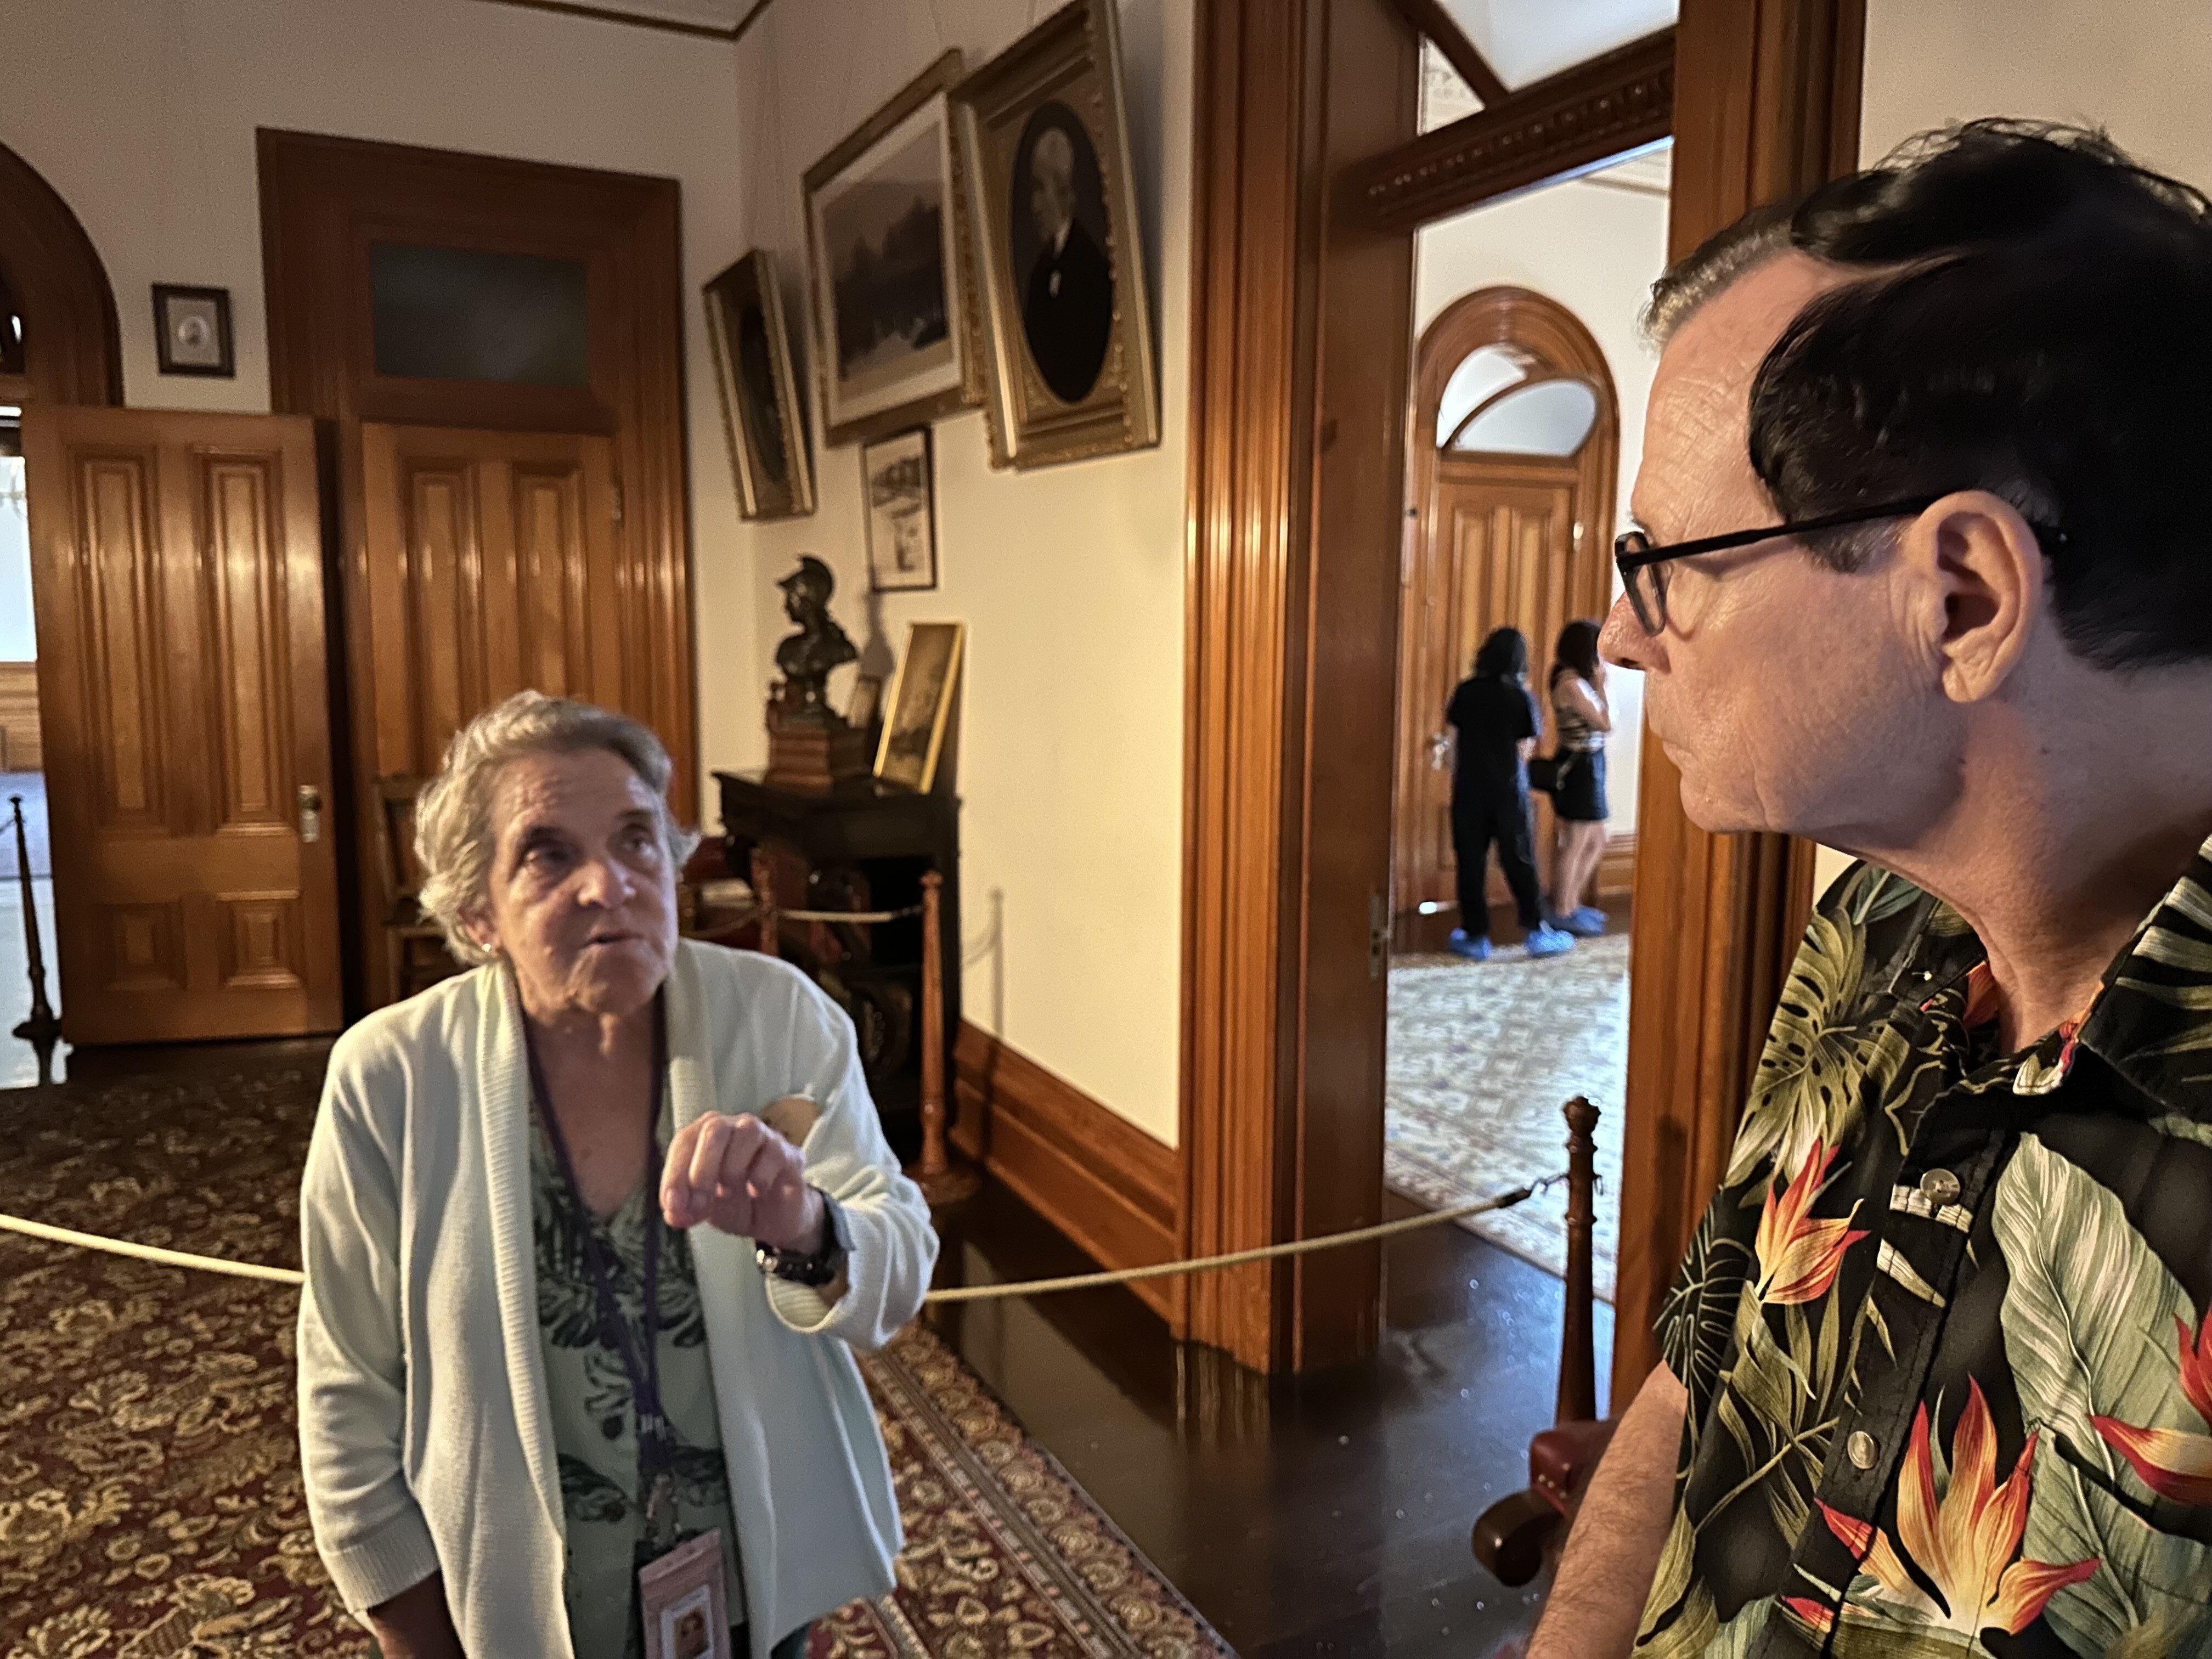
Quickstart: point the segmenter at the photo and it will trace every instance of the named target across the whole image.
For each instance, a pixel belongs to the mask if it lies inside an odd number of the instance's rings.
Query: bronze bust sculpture
[[[781,641],[775,659],[784,678],[780,696],[781,720],[787,725],[831,727],[843,723],[826,701],[825,686],[830,671],[858,658],[858,648],[829,612],[828,605],[835,589],[834,574],[824,562],[810,554],[802,557],[799,568],[777,583],[785,596],[785,612],[799,630]]]

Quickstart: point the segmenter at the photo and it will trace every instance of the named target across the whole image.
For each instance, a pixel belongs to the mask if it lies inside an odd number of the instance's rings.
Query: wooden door
[[[1444,453],[1435,457],[1430,498],[1419,520],[1408,576],[1404,622],[1394,877],[1395,942],[1400,950],[1434,949],[1459,921],[1449,815],[1451,771],[1433,743],[1452,689],[1467,675],[1480,643],[1495,627],[1517,626],[1530,641],[1531,671],[1548,750],[1550,718],[1542,693],[1553,642],[1567,620],[1594,612],[1592,594],[1602,594],[1607,574],[1586,534],[1577,538],[1580,488],[1577,461]],[[1548,799],[1537,797],[1536,846],[1540,871],[1547,867],[1551,829]],[[1490,902],[1505,903],[1510,896],[1494,860],[1488,873]]]
[[[377,845],[378,777],[434,774],[453,732],[478,713],[525,687],[585,699],[652,721],[653,655],[686,653],[689,641],[667,640],[650,624],[645,596],[623,578],[611,441],[601,435],[454,429],[370,423],[359,427],[362,537],[352,590],[364,604],[348,628],[362,847]],[[385,905],[380,872],[363,866],[371,1002],[392,997],[378,939]]]
[[[30,405],[23,419],[64,1034],[76,1045],[273,1036],[334,1030],[341,1024],[337,870],[329,807],[332,789],[324,640],[321,529],[313,425],[305,418]]]

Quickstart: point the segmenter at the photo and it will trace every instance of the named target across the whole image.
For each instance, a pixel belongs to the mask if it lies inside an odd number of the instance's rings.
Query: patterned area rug
[[[292,1291],[287,1287],[161,1267],[0,1233],[0,1653],[7,1659],[264,1659],[369,1654],[368,1636],[338,1606],[312,1543],[296,1459]],[[1209,1659],[1229,1653],[1217,1635],[933,1333],[915,1326],[863,1367],[883,1425],[909,1540],[892,1597],[847,1607],[817,1626],[809,1659]],[[298,1265],[296,1188],[321,1070],[313,1052],[281,1062],[135,1085],[0,1092],[0,1210],[109,1236],[282,1266]]]
[[[1595,1294],[1609,1303],[1614,1295],[1627,1036],[1629,939],[1616,935],[1579,942],[1567,957],[1531,962],[1515,949],[1480,964],[1445,955],[1396,957],[1390,971],[1385,1176],[1390,1188],[1437,1208],[1483,1197],[1565,1168],[1563,1103],[1576,1093],[1587,1096],[1602,1113],[1596,1133],[1597,1210],[1593,1249]],[[1563,1184],[1522,1205],[1462,1224],[1494,1243],[1557,1274],[1565,1273],[1565,1196]]]

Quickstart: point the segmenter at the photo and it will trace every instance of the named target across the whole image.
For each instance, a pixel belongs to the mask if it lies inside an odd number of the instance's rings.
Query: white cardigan
[[[534,1271],[527,1066],[512,973],[495,965],[450,981],[354,1026],[334,1048],[301,1194],[305,1282],[298,1332],[300,1430],[307,1503],[320,1553],[348,1608],[358,1613],[441,1570],[448,1605],[469,1659],[574,1659],[562,1600],[566,1528],[545,1395]],[[919,1309],[938,1248],[926,1202],[898,1170],[878,1123],[848,1018],[800,972],[768,957],[683,941],[665,986],[672,1105],[679,1127],[707,1111],[757,1112],[783,1095],[805,1095],[821,1108],[802,1145],[808,1176],[843,1206],[853,1235],[846,1294],[832,1307],[814,1291],[763,1274],[750,1243],[702,1224],[690,1231],[738,1540],[753,1659],[792,1630],[852,1600],[890,1592],[902,1534],[886,1455],[852,1352],[878,1348]]]

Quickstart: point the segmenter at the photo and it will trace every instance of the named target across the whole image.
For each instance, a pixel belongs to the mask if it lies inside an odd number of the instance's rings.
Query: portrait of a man
[[[738,381],[744,412],[763,477],[779,487],[787,483],[788,467],[786,441],[775,378],[775,369],[765,314],[758,302],[744,305],[738,313],[736,349]]]
[[[1054,397],[1069,404],[1081,403],[1097,386],[1112,333],[1115,296],[1101,167],[1095,147],[1073,109],[1052,100],[1036,109],[1023,132],[1013,169],[1012,242],[1017,270],[1023,273],[1023,335],[1039,375]]]

